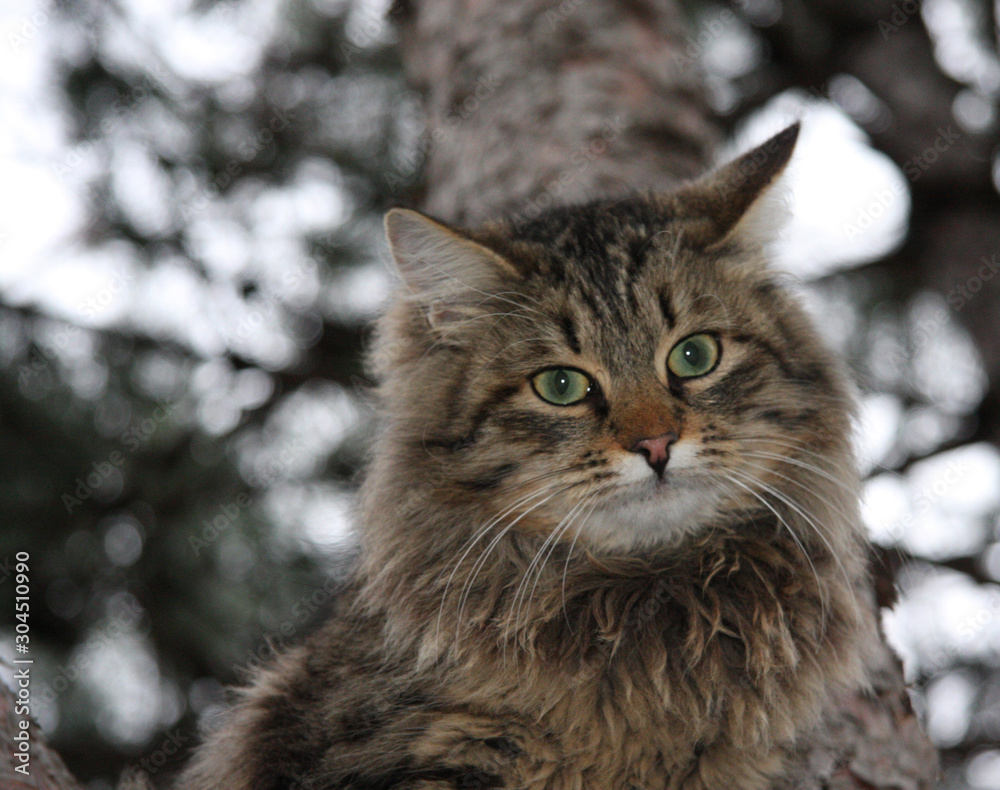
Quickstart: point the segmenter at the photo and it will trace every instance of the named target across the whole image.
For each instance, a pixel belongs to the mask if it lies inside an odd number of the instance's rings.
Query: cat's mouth
[[[669,508],[672,500],[698,494],[707,494],[713,487],[711,481],[694,468],[685,467],[674,469],[666,468],[660,476],[649,469],[641,478],[629,473],[622,474],[616,485],[602,496],[602,507],[609,509],[639,505]]]
[[[586,535],[592,545],[615,551],[628,551],[641,546],[659,546],[669,543],[700,528],[714,519],[723,494],[711,481],[688,470],[665,472],[662,478],[652,475],[645,480],[622,486],[602,499],[581,527],[581,534]]]
[[[697,451],[690,443],[681,441],[674,445],[667,461],[659,468],[653,466],[631,454],[621,459],[617,471],[619,477],[618,481],[624,490],[620,491],[621,496],[642,499],[661,499],[675,491],[687,489],[704,484],[704,476],[699,474],[700,465],[697,459]]]
[[[687,469],[679,470],[672,470],[666,469],[662,476],[650,475],[646,480],[630,486],[625,490],[621,492],[621,496],[637,501],[662,501],[682,491],[689,491],[704,487],[704,480]]]
[[[720,485],[697,458],[697,447],[689,442],[678,442],[661,475],[636,454],[618,458],[616,483],[605,489],[599,497],[599,502],[585,518],[580,530],[591,545],[613,551],[628,551],[641,546],[661,546],[697,530],[714,519],[724,494]]]

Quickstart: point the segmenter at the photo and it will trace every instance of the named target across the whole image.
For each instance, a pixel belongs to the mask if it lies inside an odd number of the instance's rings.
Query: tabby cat
[[[380,323],[371,356],[382,416],[359,500],[360,559],[327,625],[262,671],[197,755],[178,785],[185,790],[520,788],[526,790],[752,790],[773,785],[836,692],[862,684],[862,646],[873,638],[873,615],[863,595],[865,548],[858,513],[858,480],[850,449],[852,405],[844,373],[766,260],[766,244],[782,212],[773,186],[792,153],[799,129],[794,125],[732,163],[670,194],[638,196],[557,209],[531,220],[498,221],[475,230],[457,230],[410,210],[390,210],[385,226],[402,285]]]

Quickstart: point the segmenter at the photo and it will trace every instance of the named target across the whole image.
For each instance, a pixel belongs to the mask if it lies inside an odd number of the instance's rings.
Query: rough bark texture
[[[21,717],[15,714],[15,698],[5,684],[0,683],[0,790],[82,790],[81,786],[69,772],[58,754],[48,746],[34,721],[28,731],[30,736],[30,760],[28,777],[14,770],[21,763],[13,758],[18,752],[15,736],[22,731],[20,725]]]
[[[664,188],[704,169],[721,134],[708,106],[704,85],[688,52],[680,6],[666,0],[564,0],[521,0],[516,3],[468,3],[461,0],[423,0],[407,10],[403,25],[403,53],[410,77],[423,94],[428,119],[425,210],[443,219],[470,225],[498,212],[529,216],[548,206],[635,189]],[[839,700],[814,742],[804,746],[796,768],[779,786],[798,789],[929,788],[937,782],[938,758],[910,706],[899,662],[884,642],[872,648],[870,662],[871,692]]]
[[[898,659],[884,642],[874,647],[868,662],[872,693],[845,696],[834,701],[822,731],[817,733],[814,740],[803,747],[794,769],[774,790],[917,790],[936,786],[939,768],[938,753],[922,730],[909,702]]]
[[[662,188],[701,173],[721,135],[709,112],[704,88],[685,54],[684,26],[679,7],[669,2],[598,2],[531,0],[505,3],[419,2],[405,20],[403,41],[404,57],[413,83],[423,92],[428,120],[425,209],[436,217],[470,225],[499,212],[530,214],[550,205],[636,188]]]

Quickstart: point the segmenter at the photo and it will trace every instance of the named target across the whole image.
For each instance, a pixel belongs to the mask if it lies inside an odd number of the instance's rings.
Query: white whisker
[[[728,470],[722,474],[728,481],[747,491],[767,508],[778,520],[781,525],[785,528],[792,539],[809,565],[816,580],[820,598],[821,609],[825,618],[828,608],[828,603],[825,593],[825,588],[822,584],[817,570],[806,548],[792,526],[787,521],[778,511],[775,507],[771,505],[761,493],[754,490],[749,486],[732,477],[727,473],[735,470]]]
[[[571,507],[567,513],[542,544],[525,573],[521,584],[519,584],[518,591],[527,586],[527,582],[530,578],[533,566],[538,562],[535,576],[535,580],[526,599],[522,598],[522,602],[526,608],[529,605],[541,576],[545,564],[555,549],[561,536],[571,527],[574,520],[590,500],[585,498]],[[513,600],[515,611],[514,630],[519,632],[520,624],[520,614],[517,593]]]
[[[566,605],[566,585],[569,565],[572,554],[577,542],[584,527],[596,508],[600,496],[598,492],[597,494],[592,494],[588,501],[592,503],[587,513],[580,521],[573,539],[569,547],[563,567],[561,588],[562,598],[562,607],[564,618],[571,633],[573,633],[572,627],[565,609]]]
[[[841,559],[824,533],[821,527],[810,514],[806,513],[798,504],[774,487],[762,482],[739,470],[729,469],[730,473],[738,475],[760,486],[761,490],[779,500],[799,515],[825,545],[831,557],[839,568],[845,579],[848,589],[852,589],[851,579]]]
[[[479,572],[485,564],[489,555],[504,536],[518,523],[535,510],[544,505],[556,497],[580,484],[573,483],[566,486],[551,488],[543,492],[546,496],[540,501],[535,503],[508,524],[504,528],[491,542],[477,560],[470,572],[470,576],[463,586],[460,597],[457,619],[460,629],[466,602]]]
[[[518,499],[502,512],[488,521],[474,532],[472,536],[467,540],[465,549],[455,562],[442,593],[436,627],[436,635],[440,636],[440,630],[444,607],[447,602],[447,594],[455,575],[468,555],[479,541],[495,526],[518,508],[526,504],[532,500],[547,493],[548,489],[540,489],[532,492]],[[530,482],[537,482],[536,478]]]

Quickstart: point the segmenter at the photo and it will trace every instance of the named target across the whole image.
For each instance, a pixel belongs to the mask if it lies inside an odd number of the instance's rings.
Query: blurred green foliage
[[[51,740],[80,778],[112,781],[120,767],[175,737],[191,737],[196,717],[222,702],[222,685],[236,682],[270,649],[261,635],[291,639],[308,628],[329,598],[330,557],[296,531],[277,538],[268,493],[325,501],[341,480],[346,488],[362,453],[363,401],[341,388],[361,383],[359,358],[367,313],[352,311],[349,272],[376,265],[380,211],[416,181],[417,105],[404,86],[391,32],[377,10],[289,0],[245,33],[254,40],[239,76],[207,73],[200,79],[179,73],[128,4],[74,3],[24,17],[41,23],[31,46],[54,41],[50,91],[67,131],[65,156],[50,163],[51,172],[71,185],[86,209],[85,226],[66,244],[83,255],[113,253],[130,261],[122,285],[110,280],[67,315],[36,299],[17,304],[0,294],[0,557],[29,552],[32,578],[31,650],[36,662],[36,714],[53,730]],[[193,293],[222,305],[206,338],[142,320],[164,269],[188,273]],[[310,408],[325,400],[331,386],[341,399],[340,428],[324,445],[298,451],[297,424],[310,431]],[[242,23],[263,5],[234,2],[179,9],[169,23],[196,27]],[[255,258],[254,224],[268,208],[291,215],[271,235],[281,261]],[[206,216],[220,222],[229,234],[207,239],[192,233],[192,224]],[[309,188],[314,183],[335,217],[311,216]],[[272,342],[281,337],[281,354],[255,355],[254,342]],[[240,261],[224,269],[229,244],[251,248]],[[3,606],[0,629],[12,628],[12,607]],[[103,307],[128,302],[113,319]]]

